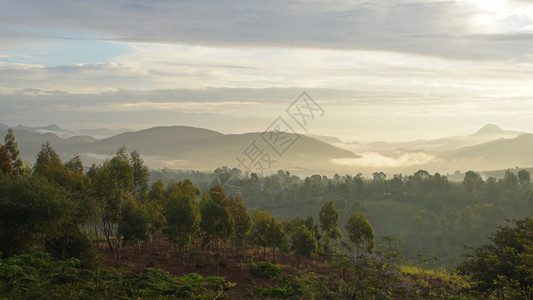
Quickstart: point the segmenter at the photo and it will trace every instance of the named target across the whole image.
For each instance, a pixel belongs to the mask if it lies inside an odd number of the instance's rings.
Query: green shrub
[[[264,262],[259,262],[257,263],[253,263],[249,266],[248,271],[253,275],[258,277],[267,278],[274,278],[281,274],[284,271],[278,266],[270,263]]]

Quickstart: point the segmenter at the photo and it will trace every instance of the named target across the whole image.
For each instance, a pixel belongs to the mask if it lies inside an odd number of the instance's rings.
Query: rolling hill
[[[139,152],[149,167],[156,168],[211,170],[219,166],[237,167],[244,169],[237,160],[237,156],[242,158],[246,149],[254,142],[263,154],[269,153],[262,162],[264,168],[272,172],[282,169],[302,174],[362,173],[367,175],[377,171],[408,174],[420,169],[425,169],[431,172],[452,173],[457,170],[463,171],[472,170],[483,171],[533,166],[533,135],[503,130],[495,125],[488,124],[470,136],[452,137],[429,141],[417,141],[391,144],[377,143],[367,145],[353,144],[354,147],[367,147],[362,151],[352,151],[339,147],[338,139],[331,137],[301,135],[289,149],[281,155],[276,154],[261,137],[262,132],[256,132],[241,134],[225,134],[215,131],[201,128],[181,126],[155,127],[137,131],[121,133],[111,137],[98,140],[90,136],[85,135],[63,138],[51,133],[38,133],[35,128],[28,130],[14,130],[23,159],[33,163],[42,143],[49,141],[65,162],[78,153],[86,166],[94,163],[99,163],[106,158],[110,157],[121,147],[125,147],[128,152],[135,150]],[[414,163],[410,161],[426,155],[434,159]],[[341,158],[353,162],[349,164],[334,164],[333,161]],[[367,163],[372,159],[383,161],[383,165]],[[293,140],[297,135],[288,135]],[[48,126],[46,130],[58,128]],[[7,132],[0,129],[0,134]]]
[[[149,167],[156,168],[166,167],[180,169],[211,170],[219,166],[240,167],[236,158],[242,156],[247,147],[254,142],[264,154],[268,153],[271,158],[263,157],[262,163],[264,168],[271,172],[283,169],[308,173],[321,171],[330,173],[335,169],[330,160],[337,158],[358,158],[355,154],[349,151],[340,149],[311,137],[301,135],[288,150],[281,155],[276,154],[261,137],[261,133],[229,134],[223,134],[212,130],[183,126],[172,126],[168,127],[156,127],[138,131],[122,133],[112,137],[100,140],[85,136],[77,136],[66,139],[61,138],[51,133],[40,134],[23,130],[15,130],[15,135],[20,146],[21,154],[25,160],[33,162],[34,158],[43,142],[48,140],[64,161],[77,154],[81,157],[85,165],[99,163],[107,157],[111,157],[120,147],[126,147],[127,151],[135,150],[139,152]],[[297,135],[290,135],[292,139]]]
[[[507,168],[512,168],[516,166],[525,167],[533,166],[533,157],[532,153],[533,145],[533,134],[522,134],[514,138],[508,139],[500,139],[473,146],[463,148],[441,154],[440,158],[446,161],[459,164],[473,168],[476,166],[484,166],[485,170]]]

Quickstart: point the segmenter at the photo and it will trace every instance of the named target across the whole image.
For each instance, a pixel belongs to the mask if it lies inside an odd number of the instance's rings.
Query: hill
[[[444,160],[471,167],[473,170],[476,165],[478,170],[481,165],[486,169],[492,169],[511,168],[517,166],[524,167],[533,166],[533,157],[530,152],[533,146],[533,134],[522,134],[517,137],[509,139],[500,139],[473,146],[463,148],[445,153],[440,156]]]
[[[355,154],[349,151],[340,149],[314,138],[302,135],[289,135],[290,139],[296,139],[293,145],[285,152],[281,156],[275,153],[261,137],[261,132],[238,134],[223,134],[219,132],[207,129],[184,126],[171,126],[167,127],[155,127],[138,131],[122,133],[106,139],[97,140],[89,136],[77,136],[66,139],[51,133],[40,133],[23,130],[15,130],[15,135],[20,146],[21,154],[25,160],[33,161],[42,144],[48,140],[64,161],[77,154],[81,157],[85,165],[101,162],[104,158],[112,155],[121,147],[126,147],[127,151],[137,150],[149,166],[153,168],[160,168],[165,167],[183,169],[209,170],[223,165],[245,169],[237,160],[250,145],[255,142],[261,152],[270,156],[261,156],[263,168],[269,172],[274,172],[281,169],[311,173],[321,171],[333,172],[334,167],[331,163],[332,159],[348,157],[357,158]]]

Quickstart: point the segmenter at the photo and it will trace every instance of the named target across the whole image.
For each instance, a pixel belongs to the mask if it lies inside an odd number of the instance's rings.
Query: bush
[[[249,266],[248,271],[253,275],[258,277],[267,278],[274,278],[281,274],[284,271],[278,266],[265,262],[260,262],[256,263],[253,263]]]
[[[211,299],[224,296],[235,285],[219,277],[203,277],[194,273],[181,277],[173,277],[167,272],[160,270],[152,270],[143,274],[138,274],[130,272],[109,271],[102,269],[91,271],[82,268],[80,260],[72,258],[61,261],[52,261],[49,254],[39,254],[35,255],[25,254],[4,259],[0,259],[0,299],[6,298],[11,299],[133,299],[141,298],[190,299]]]

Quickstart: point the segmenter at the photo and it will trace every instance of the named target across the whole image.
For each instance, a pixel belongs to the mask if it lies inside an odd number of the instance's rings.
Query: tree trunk
[[[61,259],[64,260],[65,258],[65,254],[66,248],[68,244],[69,240],[69,236],[70,237],[68,233],[67,233],[63,240],[62,247]]]
[[[216,276],[219,276],[219,255],[220,257],[219,252],[219,241],[217,238],[216,245]]]
[[[176,246],[176,253],[179,258],[179,264],[180,276],[183,276],[184,274],[184,266],[183,247],[179,246],[180,247]],[[178,254],[178,250],[179,248],[179,252]]]
[[[104,221],[103,226],[104,224],[104,234],[109,248],[112,253],[115,264],[118,269],[120,266],[120,242],[117,237],[114,236],[113,231],[113,227],[111,223],[110,225],[110,221]]]
[[[155,256],[156,252],[156,236],[154,235],[152,235],[152,256]]]
[[[96,222],[94,225],[95,235],[95,239],[98,244],[99,241],[98,230]]]

